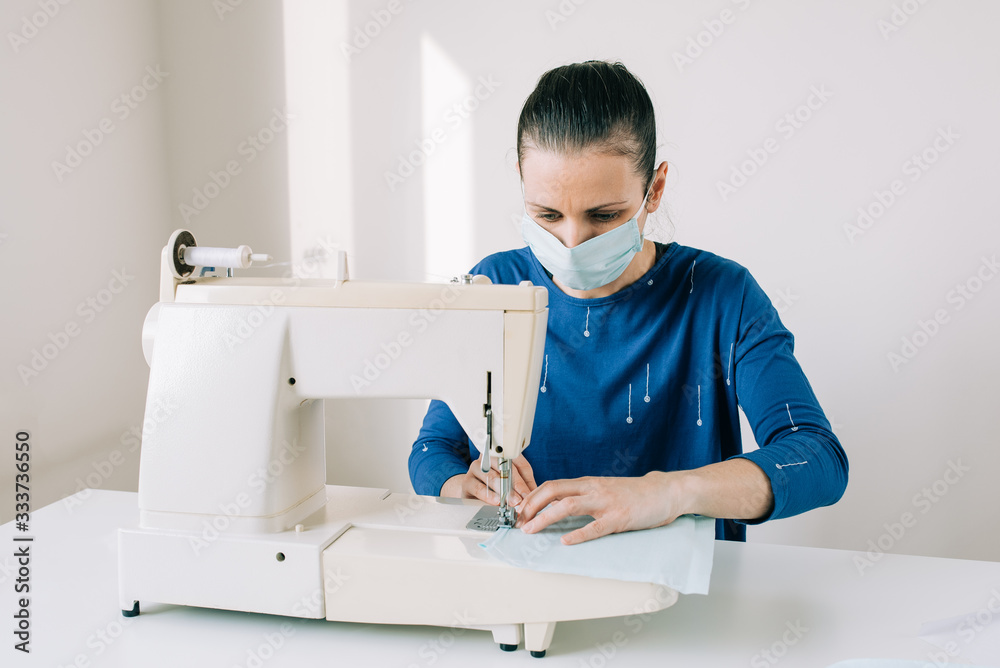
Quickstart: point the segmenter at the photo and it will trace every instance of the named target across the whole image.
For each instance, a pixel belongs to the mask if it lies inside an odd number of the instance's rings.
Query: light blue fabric
[[[563,545],[560,540],[563,534],[583,526],[593,519],[587,515],[566,518],[534,534],[526,534],[519,529],[501,528],[480,545],[493,557],[514,566],[540,571],[661,584],[684,594],[707,594],[714,555],[715,519],[686,515],[663,527],[613,534],[572,546]]]

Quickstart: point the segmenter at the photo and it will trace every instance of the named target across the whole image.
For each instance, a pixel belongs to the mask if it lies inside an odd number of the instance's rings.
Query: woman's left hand
[[[525,533],[534,533],[568,516],[590,515],[595,519],[583,527],[563,535],[561,540],[564,545],[576,544],[613,533],[657,527],[668,524],[686,512],[681,506],[684,496],[681,490],[681,472],[654,472],[641,477],[589,477],[547,481],[529,493],[521,504],[517,524]]]

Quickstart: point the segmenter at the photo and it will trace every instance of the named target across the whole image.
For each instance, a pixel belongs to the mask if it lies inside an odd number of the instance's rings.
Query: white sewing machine
[[[149,311],[143,330],[143,350],[150,369],[139,477],[139,526],[119,531],[120,599],[124,616],[136,616],[143,601],[342,621],[487,629],[504,650],[516,649],[522,638],[534,657],[545,655],[557,621],[617,616],[668,608],[678,596],[656,585],[531,571],[495,562],[478,545],[488,535],[475,527],[512,523],[515,511],[506,505],[507,476],[499,508],[474,501],[391,493],[387,490],[325,485],[324,400],[344,397],[433,398],[444,400],[479,450],[499,459],[502,473],[530,442],[547,320],[547,291],[531,285],[491,285],[487,278],[467,276],[451,285],[347,281],[345,260],[338,280],[232,278],[232,270],[262,259],[247,249],[199,248],[190,232],[177,230],[161,253],[160,302]],[[197,266],[229,267],[229,277],[194,277]]]

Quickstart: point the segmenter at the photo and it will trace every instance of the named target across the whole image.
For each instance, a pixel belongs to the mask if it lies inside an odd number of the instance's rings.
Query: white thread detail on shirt
[[[791,425],[791,430],[794,432],[798,430],[798,426],[796,426],[792,418],[790,411],[789,405],[790,404],[786,403],[786,410],[788,413],[789,419],[792,426]]]
[[[702,427],[703,423],[701,417],[701,387],[699,383],[698,388],[698,414],[697,425]]]
[[[726,381],[727,386],[731,385],[731,381],[732,361],[733,355],[734,343],[731,343],[730,354],[729,360],[728,373]]]
[[[540,392],[544,393],[547,391],[546,384],[547,380],[548,358],[546,354],[544,359],[545,363],[544,374],[542,384],[540,388]]]

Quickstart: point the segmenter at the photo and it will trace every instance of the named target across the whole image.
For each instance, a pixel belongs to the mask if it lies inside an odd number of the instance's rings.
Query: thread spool
[[[189,246],[182,249],[181,254],[181,259],[184,264],[191,266],[242,269],[250,268],[252,260],[252,253],[250,247],[246,245],[242,245],[237,248],[232,248]]]
[[[242,245],[237,248],[198,247],[192,234],[188,230],[178,229],[171,235],[168,244],[173,262],[171,270],[175,278],[181,279],[190,275],[196,266],[233,269],[245,269],[250,267],[253,262],[271,262],[272,256],[265,254],[254,254],[248,245]]]

